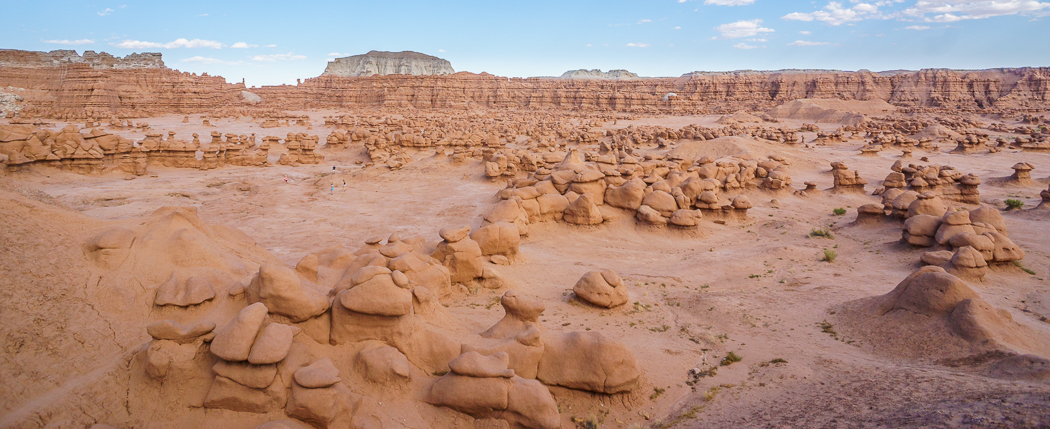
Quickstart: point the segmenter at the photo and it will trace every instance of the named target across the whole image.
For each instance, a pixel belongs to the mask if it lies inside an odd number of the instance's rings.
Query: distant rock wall
[[[559,77],[562,79],[635,79],[640,77],[636,74],[625,70],[620,69],[603,72],[598,69],[587,70],[583,69],[576,70],[571,70],[564,73]]]
[[[796,70],[773,72],[692,73],[676,78],[594,79],[510,78],[486,74],[454,73],[445,60],[417,53],[400,53],[390,57],[363,55],[330,63],[327,73],[295,85],[265,86],[244,94],[244,84],[229,84],[222,77],[184,73],[164,68],[133,68],[127,65],[131,56],[120,59],[122,67],[91,66],[85,58],[103,64],[111,63],[109,54],[78,55],[17,51],[0,51],[0,87],[23,88],[20,116],[58,118],[141,117],[166,113],[224,115],[246,115],[312,108],[345,109],[368,108],[462,109],[549,109],[646,113],[691,113],[724,114],[742,110],[763,111],[792,100],[804,99],[881,100],[899,107],[965,110],[988,109],[1050,109],[1050,67],[958,71],[942,69],[887,73]],[[357,77],[340,76],[331,70],[346,67],[338,73],[367,73],[376,75]]]
[[[166,69],[161,53],[134,53],[122,58],[113,56],[104,52],[85,51],[83,55],[79,55],[73,50],[55,50],[48,52],[0,49],[0,67],[26,67],[30,68],[53,67],[75,64],[85,64],[97,69]]]
[[[437,57],[410,51],[395,52],[377,51],[371,51],[365,54],[335,59],[328,64],[322,76],[334,76],[353,77],[377,75],[447,75],[455,73],[449,61]]]

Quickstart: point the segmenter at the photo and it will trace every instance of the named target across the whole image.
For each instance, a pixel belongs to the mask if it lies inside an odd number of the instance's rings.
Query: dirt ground
[[[923,249],[901,244],[900,222],[853,226],[859,205],[881,201],[871,194],[898,158],[900,150],[888,149],[873,157],[858,156],[862,140],[811,147],[754,141],[755,149],[779,153],[793,161],[790,170],[796,189],[809,180],[831,188],[830,162],[841,161],[870,181],[865,194],[824,193],[809,196],[753,191],[748,221],[720,224],[705,219],[696,232],[640,225],[627,210],[617,220],[591,228],[556,222],[533,224],[514,265],[497,267],[518,292],[547,303],[541,321],[547,332],[598,331],[627,345],[642,366],[642,384],[633,395],[596,395],[552,387],[566,428],[596,423],[598,427],[1037,427],[1050,425],[1050,386],[1047,379],[1008,380],[989,376],[982,365],[950,365],[930,359],[904,359],[876,344],[835,329],[840,304],[886,293],[919,267]],[[60,333],[27,335],[28,321],[0,323],[6,344],[2,388],[13,393],[0,394],[0,427],[76,426],[95,417],[100,424],[126,405],[128,356],[149,340],[142,325],[112,321],[107,311],[94,310],[91,297],[75,292],[82,280],[51,275],[64,270],[63,251],[75,254],[85,236],[103,226],[145,217],[164,205],[195,206],[203,221],[237,228],[282,262],[292,267],[306,254],[335,246],[358,248],[368,237],[421,235],[433,246],[441,228],[465,225],[478,226],[506,183],[485,179],[481,160],[452,165],[447,157],[424,151],[412,154],[415,161],[396,171],[361,166],[367,157],[360,145],[341,150],[320,149],[326,160],[319,165],[223,168],[205,171],[150,166],[148,174],[128,181],[122,172],[87,177],[44,167],[0,177],[0,189],[9,194],[0,216],[7,224],[0,233],[3,314],[30,317]],[[944,144],[934,152],[915,151],[915,157],[982,177],[981,203],[1002,209],[1007,198],[1024,200],[1024,210],[1002,211],[1011,239],[1027,253],[1022,265],[1034,274],[1011,265],[993,267],[983,283],[970,283],[980,296],[1044,338],[1050,338],[1050,306],[1032,299],[1050,295],[1050,212],[1033,210],[1050,180],[1050,154],[1007,150],[992,154],[952,155]],[[615,309],[592,308],[573,299],[572,287],[584,272],[614,268],[629,286],[630,303]],[[248,120],[212,120],[213,128],[181,123],[182,116],[151,118],[154,129],[205,135],[211,132],[265,135],[300,132],[327,136],[322,117],[333,112],[309,112],[315,126],[262,129]],[[501,318],[502,308],[491,304],[506,290],[457,291],[445,307],[463,332],[481,332]],[[265,420],[197,410],[200,419],[181,421],[209,427],[251,427]],[[656,118],[620,121],[615,127],[637,124],[716,126],[717,116]],[[1011,165],[1024,161],[1033,165],[1034,186],[1007,186],[990,179],[1012,175]],[[708,377],[691,379],[689,370],[713,366],[731,352],[743,359]],[[174,410],[135,420],[151,427],[169,426]],[[85,406],[84,392],[98,390],[109,405]],[[425,415],[399,424],[424,428],[434,421]],[[813,228],[831,229],[832,239],[809,237]],[[824,248],[838,253],[833,263],[822,261]],[[108,336],[115,331],[111,345],[91,341]],[[1050,349],[1024,351],[1050,358]],[[796,129],[802,122],[787,121],[777,125]],[[498,422],[461,420],[480,427]],[[48,289],[32,299],[30,287]],[[24,340],[29,354],[12,345]],[[846,215],[833,215],[834,208],[847,208]],[[138,141],[143,133],[121,132]],[[27,200],[52,207],[44,211]],[[66,358],[84,352],[88,357]]]

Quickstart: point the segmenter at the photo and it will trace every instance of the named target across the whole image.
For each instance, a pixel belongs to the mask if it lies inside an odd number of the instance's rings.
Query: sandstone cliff
[[[402,74],[347,77],[330,73],[304,81],[299,85],[267,86],[250,91],[260,98],[243,94],[244,84],[230,84],[220,77],[183,73],[165,68],[93,67],[83,58],[115,58],[105,54],[77,56],[80,62],[62,53],[56,61],[51,54],[0,50],[0,87],[24,88],[21,116],[67,118],[140,117],[164,113],[245,114],[314,108],[345,109],[368,108],[463,109],[547,109],[649,113],[732,113],[740,110],[763,111],[790,101],[804,99],[881,100],[899,107],[965,110],[1050,108],[1050,68],[1027,68],[960,71],[941,69],[887,73],[796,70],[761,72],[692,73],[676,78],[604,79],[510,78],[464,72],[438,76]],[[377,62],[374,71],[411,70],[390,64],[381,70]],[[423,68],[423,62],[406,62]]]
[[[598,69],[587,70],[583,69],[579,69],[577,70],[571,70],[564,73],[559,77],[562,79],[635,79],[640,77],[637,74],[621,69],[604,72]]]
[[[166,69],[161,53],[134,53],[122,58],[113,56],[104,52],[85,51],[81,57],[75,50],[55,50],[48,52],[0,49],[0,67],[17,67],[42,68],[57,67],[74,64],[85,64],[97,69]]]
[[[455,73],[449,61],[437,57],[410,51],[395,52],[377,51],[371,51],[365,54],[335,59],[328,64],[322,76],[333,76],[356,77],[361,76],[401,74],[406,75],[447,75]]]

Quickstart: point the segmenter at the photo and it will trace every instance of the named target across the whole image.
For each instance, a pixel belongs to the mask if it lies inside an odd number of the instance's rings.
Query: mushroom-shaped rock
[[[539,363],[537,378],[545,384],[608,394],[612,394],[630,391],[637,386],[641,372],[633,353],[621,343],[606,337],[597,332],[573,332],[544,339],[544,353]]]
[[[295,383],[303,387],[310,388],[323,388],[331,386],[341,381],[338,370],[330,358],[326,357],[314,362],[307,366],[299,368],[294,372],[293,376]]]
[[[153,339],[174,341],[181,344],[195,341],[198,338],[213,331],[217,325],[213,322],[205,321],[187,327],[173,320],[163,320],[154,322],[147,326],[147,332]]]
[[[737,210],[747,210],[753,207],[753,206],[749,199],[746,195],[737,195],[732,201],[732,207]]]
[[[467,376],[485,378],[492,377],[513,378],[515,374],[513,369],[508,369],[510,358],[509,354],[505,352],[498,352],[492,355],[486,356],[474,351],[468,351],[449,362],[449,367],[451,371],[457,374]]]
[[[1016,245],[1010,238],[1003,234],[994,232],[987,232],[982,235],[988,236],[992,240],[994,245],[992,261],[999,262],[1009,262],[1021,260],[1025,257],[1025,251]]]
[[[961,278],[978,279],[983,279],[988,270],[986,261],[979,251],[970,246],[965,246],[956,250],[946,267],[946,271]]]
[[[945,213],[935,236],[935,241],[939,244],[947,244],[955,235],[965,233],[976,233],[973,227],[970,223],[968,212],[963,210]]]
[[[915,246],[929,247],[938,244],[934,238],[941,224],[941,218],[929,215],[917,215],[906,220],[904,224],[904,229],[903,240]]]
[[[642,204],[656,210],[662,217],[670,217],[679,207],[674,197],[669,193],[661,190],[657,190],[650,193],[644,197]]]
[[[638,178],[634,178],[617,187],[610,187],[606,189],[604,198],[605,204],[615,207],[624,209],[635,210],[641,205],[645,195],[645,190],[646,186],[645,182]]]
[[[868,224],[881,222],[885,217],[885,209],[883,204],[875,203],[865,204],[858,207],[858,215],[856,221],[857,224]]]
[[[583,300],[600,307],[610,308],[625,304],[629,299],[627,289],[622,279],[613,270],[604,270],[600,271],[592,271],[585,274],[575,285],[573,289],[574,293]]]
[[[356,364],[360,372],[368,381],[384,385],[389,385],[409,380],[411,365],[406,356],[396,348],[383,345],[363,349],[358,353]]]
[[[483,275],[484,263],[481,248],[477,242],[469,238],[464,238],[455,242],[444,241],[438,244],[431,257],[442,263],[449,271],[451,283],[467,283]]]
[[[478,243],[484,256],[497,255],[512,256],[518,253],[520,241],[520,236],[517,226],[511,223],[505,222],[498,222],[478,228],[470,234],[470,238]]]
[[[938,196],[928,193],[920,195],[908,205],[908,217],[919,215],[943,216],[946,213],[947,209],[943,202]]]
[[[291,326],[278,323],[271,323],[263,328],[255,340],[248,357],[248,361],[253,364],[268,364],[280,362],[287,356],[292,344],[296,328]]]
[[[219,376],[227,378],[243,386],[255,389],[263,389],[272,384],[277,374],[277,365],[270,364],[264,365],[256,365],[243,362],[229,362],[220,360],[212,367],[213,371]]]
[[[113,268],[119,265],[127,258],[130,248],[134,242],[136,237],[133,231],[123,228],[115,228],[103,232],[97,235],[88,241],[87,247],[94,260],[101,266],[105,268]]]
[[[584,194],[568,205],[564,212],[563,218],[566,222],[578,225],[596,225],[602,223],[603,219],[600,211],[589,194]]]
[[[537,325],[538,318],[546,308],[543,302],[519,295],[516,291],[510,290],[503,295],[500,302],[505,311],[505,316],[496,324],[480,334],[484,338],[502,339],[517,335],[525,330],[528,325]]]
[[[983,223],[996,229],[1000,233],[1006,235],[1006,225],[1001,213],[996,208],[985,206],[979,208],[969,212],[969,218],[972,223]]]
[[[262,302],[273,313],[286,316],[294,322],[300,322],[317,316],[325,312],[330,304],[325,295],[308,287],[296,273],[296,271],[282,265],[262,265],[248,287],[249,298],[251,302]]]
[[[452,243],[457,242],[461,240],[466,237],[470,232],[470,225],[466,225],[461,227],[455,228],[442,228],[439,232],[440,237],[447,242]]]
[[[444,406],[480,419],[485,418],[498,418],[506,421],[513,427],[536,429],[557,429],[562,427],[557,405],[546,386],[535,380],[527,380],[516,376],[511,378],[495,377],[482,378],[460,375],[450,372],[437,380],[430,388],[424,399],[427,403],[438,406]]]
[[[638,208],[635,218],[644,223],[655,225],[663,225],[667,223],[668,219],[661,215],[660,212],[646,205],[643,205]]]
[[[371,276],[358,278],[359,273],[353,278],[351,288],[338,293],[336,298],[343,307],[358,313],[382,316],[402,316],[410,313],[413,305],[412,291],[397,286],[395,282],[391,271],[383,267],[368,267],[383,269],[387,272],[378,272]]]
[[[950,261],[954,255],[953,251],[945,250],[937,251],[924,252],[921,257],[921,262],[925,265],[931,265],[940,266]]]
[[[171,305],[181,307],[186,307],[200,304],[215,297],[215,293],[210,282],[205,278],[197,276],[190,276],[184,281],[179,281],[174,272],[167,282],[158,287],[154,303],[155,305],[160,306]]]
[[[244,308],[226,325],[216,330],[216,334],[210,345],[211,352],[222,359],[229,361],[243,361],[247,360],[254,342],[268,314],[267,307],[261,303],[255,303]]]
[[[702,218],[702,210],[691,210],[681,209],[676,211],[675,211],[669,219],[670,224],[681,227],[693,227],[698,226]]]

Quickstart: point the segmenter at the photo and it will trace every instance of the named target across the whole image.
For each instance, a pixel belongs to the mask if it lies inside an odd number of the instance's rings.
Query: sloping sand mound
[[[736,136],[727,136],[705,141],[684,141],[669,153],[669,157],[676,158],[698,160],[707,155],[716,159],[726,157],[739,157],[747,159],[754,157],[764,157],[774,152],[773,151],[760,147],[761,143],[755,140]]]
[[[853,100],[849,101],[833,99],[801,99],[785,103],[768,111],[769,115],[776,118],[800,120],[821,123],[839,123],[845,125],[855,125],[865,121],[865,116],[880,115],[895,111],[896,107],[882,100],[860,101]]]
[[[871,347],[876,354],[901,357],[935,359],[958,359],[988,352],[1002,352],[1010,355],[1028,353],[1045,354],[1050,343],[1035,331],[1014,321],[1009,312],[994,307],[983,299],[962,280],[935,266],[926,266],[910,275],[888,294],[847,303],[841,311],[837,321],[847,336],[860,338]]]
[[[933,140],[954,139],[961,135],[940,124],[934,124],[927,127],[920,132],[912,136],[917,139],[929,138]]]
[[[719,118],[715,123],[722,124],[749,123],[762,123],[763,119],[757,116],[744,112],[737,112],[730,115],[725,115]]]

